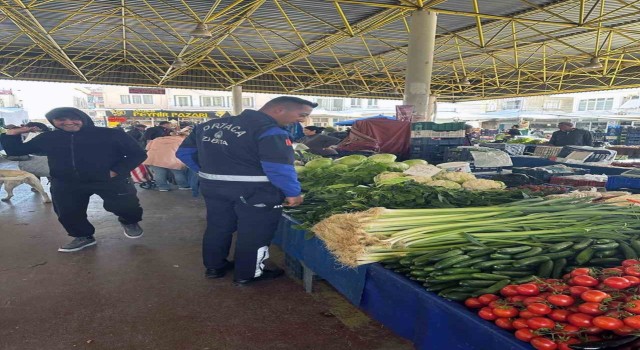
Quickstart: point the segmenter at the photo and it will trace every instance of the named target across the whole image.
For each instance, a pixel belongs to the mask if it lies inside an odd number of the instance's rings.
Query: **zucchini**
[[[488,256],[492,259],[501,260],[507,260],[512,259],[512,255],[506,254],[496,253],[493,253]]]
[[[509,279],[509,277],[504,275],[497,274],[481,273],[472,273],[470,279],[492,280],[500,280]]]
[[[470,268],[449,268],[443,271],[445,275],[452,274],[465,274],[481,272],[481,270]]]
[[[455,256],[464,254],[463,253],[463,251],[459,249],[454,249],[443,253],[437,254],[430,257],[428,259],[429,262],[434,262]]]
[[[627,259],[637,259],[638,255],[632,247],[625,242],[623,241],[617,241],[619,244],[619,249],[622,253],[626,260]]]
[[[609,242],[611,243],[595,244],[590,247],[595,250],[609,250],[618,248],[619,244],[616,242]]]
[[[618,250],[617,249],[613,249],[611,250],[606,250],[596,251],[594,255],[598,258],[604,258],[613,257],[617,255],[618,254]]]
[[[490,286],[496,283],[492,280],[462,280],[458,282],[460,286],[471,287],[481,288]]]
[[[576,250],[580,251],[587,248],[588,247],[593,243],[593,239],[585,238],[573,244],[571,248],[572,250]]]
[[[493,267],[495,265],[499,265],[510,264],[514,262],[514,260],[488,260],[490,261],[485,261],[477,263],[472,266],[472,268],[477,269],[485,269]]]
[[[471,259],[471,257],[467,255],[457,255],[447,258],[443,259],[437,262],[433,267],[436,269],[443,269],[449,267],[450,267],[455,264],[463,261]]]
[[[581,253],[577,254],[574,260],[579,265],[583,265],[591,260],[595,252],[595,251],[592,247],[588,247],[580,252]]]
[[[543,250],[543,248],[539,247],[534,247],[529,250],[529,251],[522,253],[517,254],[513,256],[516,259],[520,259],[535,256],[540,254]]]
[[[554,244],[549,247],[548,246],[548,251],[553,253],[555,252],[559,252],[569,248],[570,247],[574,245],[574,243],[570,241],[568,242],[562,242]]]
[[[487,261],[489,259],[488,254],[484,256],[476,257],[471,259],[460,262],[453,265],[454,268],[463,267],[469,267],[479,262]]]
[[[538,270],[536,274],[538,277],[543,278],[548,278],[551,276],[554,266],[553,260],[549,260],[544,262],[538,266]]]
[[[551,258],[547,256],[543,255],[531,257],[526,258],[517,260],[512,263],[516,267],[527,266],[538,265],[547,261],[551,260]]]
[[[481,249],[468,252],[465,254],[472,257],[476,257],[488,255],[495,252],[495,249],[493,248],[485,248]]]
[[[471,294],[473,295],[471,296],[477,296],[485,294],[494,294],[499,292],[500,290],[511,282],[509,279],[505,279],[497,282],[490,286],[482,289],[477,290]]]
[[[535,274],[535,271],[524,271],[500,270],[498,271],[494,270],[493,273],[494,273],[507,276],[513,278],[523,277],[528,276]]]
[[[572,250],[564,250],[566,251],[562,251],[554,253],[547,253],[543,255],[548,257],[552,260],[554,260],[562,258],[570,258],[576,255],[576,252]]]
[[[561,278],[563,274],[563,270],[567,265],[567,259],[563,258],[555,260],[554,261],[554,266],[551,274],[551,278],[557,279]]]
[[[533,247],[530,246],[518,246],[514,247],[511,247],[498,249],[496,253],[507,254],[515,254],[522,253],[528,251]]]

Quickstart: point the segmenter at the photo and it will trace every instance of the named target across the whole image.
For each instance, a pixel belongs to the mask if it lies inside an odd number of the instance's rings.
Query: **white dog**
[[[48,195],[43,188],[39,178],[28,172],[20,170],[0,170],[0,189],[4,183],[5,190],[8,194],[6,198],[0,199],[3,201],[9,201],[13,196],[13,189],[22,184],[28,184],[41,195],[44,203],[50,203],[51,201]]]

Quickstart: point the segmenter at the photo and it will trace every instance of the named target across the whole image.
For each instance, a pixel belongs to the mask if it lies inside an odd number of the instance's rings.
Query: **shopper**
[[[146,129],[143,136],[146,143],[153,140],[158,137],[169,136],[173,129],[173,124],[168,121],[162,121],[156,126]]]
[[[510,130],[509,129],[506,133],[512,138],[513,138],[516,136],[521,136],[522,134],[520,130],[519,129],[519,125],[513,125]]]
[[[39,178],[45,177],[50,179],[50,172],[46,153],[29,154],[27,159],[19,161],[18,166],[20,170],[26,171],[34,175]],[[26,127],[31,128],[31,132],[23,134],[24,137],[23,142],[27,142],[31,140],[42,133],[51,131],[45,124],[37,122],[30,122],[24,125]]]
[[[79,109],[67,107],[53,109],[45,115],[57,130],[39,135],[30,141],[23,143],[20,135],[35,130],[28,127],[7,130],[6,134],[0,136],[0,141],[9,155],[24,155],[36,153],[43,153],[47,155],[52,179],[51,190],[54,208],[59,220],[70,236],[74,238],[71,242],[59,248],[59,252],[73,252],[96,244],[94,237],[95,229],[87,219],[87,210],[90,198],[95,193],[104,200],[104,209],[117,215],[127,237],[138,238],[144,233],[138,223],[142,218],[142,209],[139,204],[135,188],[129,178],[129,172],[140,164],[147,156],[132,138],[128,136],[121,130],[95,127],[90,117]]]
[[[311,153],[324,156],[337,155],[337,151],[330,147],[337,145],[341,140],[337,138],[322,134],[324,128],[315,126],[308,126],[303,128],[304,136],[299,142],[308,147]]]
[[[229,253],[233,233],[237,231],[234,280],[239,285],[275,278],[282,275],[284,271],[265,269],[264,261],[269,258],[269,247],[281,216],[283,201],[285,206],[296,206],[302,203],[301,189],[293,166],[294,154],[288,133],[282,128],[292,123],[304,121],[318,104],[299,98],[283,96],[270,101],[258,111],[246,110],[238,116],[213,120],[199,125],[183,143],[177,152],[178,158],[200,175],[200,189],[207,207],[207,226],[203,239],[203,261],[206,269],[205,276],[209,278],[221,278],[234,264],[226,260]]]
[[[591,132],[586,130],[580,129],[575,128],[573,123],[569,122],[560,122],[558,125],[559,130],[553,133],[549,142],[551,145],[558,146],[593,146],[593,138]]]
[[[137,141],[137,142],[144,150],[145,144],[144,134],[147,127],[146,125],[142,124],[135,124],[126,133]]]
[[[150,168],[153,173],[155,182],[159,191],[164,192],[169,191],[171,188],[167,180],[168,173],[172,174],[180,190],[191,190],[186,174],[186,166],[176,156],[176,152],[185,138],[186,134],[179,135],[174,132],[174,135],[156,138],[148,143],[146,147],[147,153],[147,159],[143,162]]]

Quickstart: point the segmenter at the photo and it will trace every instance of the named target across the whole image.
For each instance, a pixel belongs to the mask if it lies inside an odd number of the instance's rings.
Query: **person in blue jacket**
[[[302,203],[301,187],[294,168],[294,153],[288,132],[283,128],[290,124],[305,121],[317,104],[300,98],[281,96],[270,101],[258,111],[246,110],[237,116],[212,120],[198,125],[177,151],[176,156],[191,169],[199,174],[201,192],[205,200],[207,211],[207,226],[204,234],[202,252],[206,278],[221,278],[234,267],[234,263],[227,260],[232,240],[232,234],[237,231],[234,282],[239,285],[276,278],[284,273],[279,269],[265,269],[265,260],[269,258],[269,246],[276,230],[283,206],[296,206]]]

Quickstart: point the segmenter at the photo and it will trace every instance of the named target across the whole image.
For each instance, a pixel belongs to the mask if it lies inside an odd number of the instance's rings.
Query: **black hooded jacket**
[[[83,126],[78,132],[68,132],[58,129],[38,135],[29,142],[23,143],[21,135],[0,135],[0,141],[7,154],[13,156],[43,153],[47,155],[51,176],[56,180],[79,182],[106,182],[111,180],[110,171],[116,172],[119,178],[128,177],[130,172],[146,159],[146,154],[132,137],[128,136],[123,130],[96,127],[90,117],[79,109],[69,107],[55,108],[47,113],[46,117],[51,123],[54,118],[65,115],[79,117],[83,122]]]

